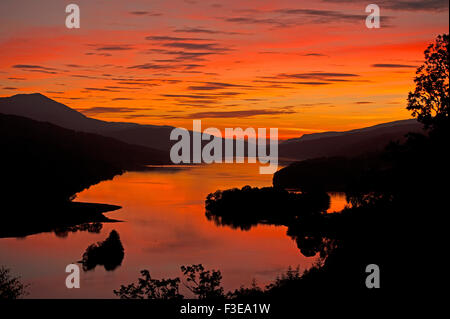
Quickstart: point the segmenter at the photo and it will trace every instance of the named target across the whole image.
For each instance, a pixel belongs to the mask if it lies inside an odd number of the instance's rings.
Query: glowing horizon
[[[437,35],[448,31],[448,3],[444,1],[410,1],[398,2],[386,0],[378,1],[381,9],[381,29],[367,29],[365,25],[365,1],[329,0],[316,1],[313,5],[310,1],[228,1],[225,5],[212,1],[135,1],[131,4],[120,1],[75,1],[81,8],[81,29],[67,29],[64,24],[66,3],[51,1],[6,1],[0,4],[2,15],[0,37],[0,96],[38,92],[94,118],[110,121],[121,121],[192,128],[192,119],[201,119],[204,127],[278,127],[280,138],[298,137],[305,133],[348,130],[411,117],[405,108],[407,94],[413,88],[415,71],[423,59],[423,52]]]

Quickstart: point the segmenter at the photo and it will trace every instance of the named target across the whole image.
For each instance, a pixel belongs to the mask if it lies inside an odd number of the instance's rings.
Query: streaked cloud
[[[217,82],[202,82],[201,85],[196,85],[188,86],[187,89],[189,90],[200,91],[221,90],[229,88],[251,88],[251,86],[245,85],[234,84]]]
[[[142,108],[122,107],[90,107],[92,108],[82,109],[77,109],[84,114],[92,115],[92,114],[113,113],[129,113],[143,110]],[[151,109],[147,109],[145,110],[149,110]]]
[[[197,28],[193,27],[184,27],[186,28],[175,29],[174,32],[185,33],[191,33],[210,34],[220,34],[233,35],[237,35],[246,34],[244,33],[238,32],[222,31],[204,28],[198,27]]]
[[[129,45],[107,45],[105,46],[101,46],[96,48],[95,50],[100,51],[121,51],[132,50],[133,48]]]
[[[182,37],[166,36],[149,36],[145,37],[146,40],[157,41],[211,41],[211,39],[197,38]]]
[[[13,68],[20,69],[23,71],[33,72],[37,72],[49,74],[58,74],[58,70],[54,68],[46,67],[39,65],[21,64],[20,64],[13,65]]]
[[[136,16],[147,16],[156,17],[164,15],[162,13],[147,11],[132,11],[128,13]]]
[[[385,8],[390,10],[411,11],[436,11],[441,10],[448,9],[449,5],[448,0],[377,0],[377,3],[381,8]],[[368,4],[367,0],[321,0],[325,2],[336,3],[350,3],[348,4],[361,3]]]
[[[179,48],[187,50],[201,50],[217,52],[225,52],[231,50],[223,47],[219,47],[217,43],[201,43],[179,42],[167,42],[169,43],[164,43],[163,46],[166,47]]]
[[[276,12],[289,15],[297,15],[318,18],[309,22],[320,23],[327,23],[334,22],[332,23],[341,22],[358,22],[365,21],[367,15],[363,14],[351,14],[347,12],[343,11],[338,11],[315,9],[281,9],[274,11]]]
[[[182,0],[129,3],[119,0],[108,0],[109,6],[103,6],[97,1],[87,1],[82,7],[82,28],[77,31],[65,30],[63,23],[49,1],[39,2],[40,14],[31,17],[19,2],[11,0],[0,24],[4,36],[0,42],[0,78],[3,95],[32,91],[43,92],[76,108],[87,106],[118,108],[117,113],[107,113],[108,109],[97,109],[97,118],[120,120],[130,119],[145,124],[189,125],[191,114],[209,116],[211,125],[233,124],[240,125],[271,125],[274,118],[287,118],[279,123],[281,131],[294,127],[323,130],[349,129],[408,117],[409,113],[404,108],[405,95],[413,83],[415,66],[422,63],[423,51],[436,35],[448,31],[448,3],[438,0],[379,0],[383,18],[381,30],[367,30],[365,6],[369,3],[362,0],[323,0],[319,1],[295,0],[265,2],[239,1],[186,3]],[[385,16],[393,25],[386,29]],[[144,111],[149,102],[154,111]]]
[[[370,66],[377,68],[415,68],[418,67],[414,65],[398,64],[392,64],[382,63],[380,64],[373,64]]]
[[[297,112],[290,110],[283,110],[261,109],[257,109],[253,110],[229,111],[220,111],[202,112],[192,113],[185,116],[185,118],[191,119],[210,118],[245,118],[264,115],[269,115],[292,114]]]
[[[307,56],[322,57],[326,57],[327,55],[319,53],[315,53],[314,52],[310,53],[300,54],[303,56]]]

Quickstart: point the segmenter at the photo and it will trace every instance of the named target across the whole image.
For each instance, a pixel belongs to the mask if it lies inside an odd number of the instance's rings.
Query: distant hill
[[[415,119],[411,119],[407,120],[402,120],[385,123],[380,124],[364,128],[357,129],[346,131],[331,131],[323,132],[319,133],[305,134],[298,138],[293,138],[282,142],[285,144],[293,143],[302,141],[307,141],[325,138],[330,137],[335,137],[344,135],[348,134],[361,133],[367,132],[376,131],[380,129],[396,127],[413,124],[414,125],[418,124]]]
[[[45,122],[41,122],[18,116],[0,114],[0,148],[1,152],[0,163],[2,170],[2,182],[3,190],[0,194],[1,203],[16,201],[23,203],[34,201],[53,203],[58,203],[66,201],[75,194],[92,185],[121,173],[125,170],[133,170],[143,168],[147,164],[159,164],[169,162],[165,152],[158,150],[128,144],[109,137],[105,137],[97,134],[73,131]]]
[[[34,120],[48,122],[59,126],[77,131],[95,133],[116,138],[127,143],[140,145],[166,151],[170,149],[169,136],[173,128],[169,126],[140,125],[135,123],[113,122],[109,122],[95,119],[88,117],[77,111],[61,103],[55,101],[39,93],[33,94],[20,94],[9,97],[0,97],[0,113],[22,116],[30,118]]]
[[[174,127],[170,126],[143,125],[135,123],[119,122],[109,122],[95,119],[88,117],[77,111],[61,103],[55,101],[39,93],[32,94],[20,94],[9,97],[4,97],[0,98],[0,113],[9,114],[27,117],[35,120],[48,122],[59,126],[77,131],[93,133],[115,138],[121,141],[131,144],[139,145],[163,151],[168,154],[172,145],[177,141],[170,141],[170,134]],[[191,131],[191,158],[192,156],[192,137],[193,135]],[[201,141],[202,145],[208,144],[208,140]],[[225,146],[223,142],[222,153],[223,155]]]
[[[340,132],[328,132],[312,134],[308,134],[301,137],[284,141],[279,146],[279,156],[284,159],[291,160],[303,160],[321,157],[344,156],[357,156],[366,153],[375,152],[381,150],[392,140],[404,140],[405,134],[412,132],[423,132],[422,125],[415,120],[411,119],[381,124],[370,127],[348,131]]]

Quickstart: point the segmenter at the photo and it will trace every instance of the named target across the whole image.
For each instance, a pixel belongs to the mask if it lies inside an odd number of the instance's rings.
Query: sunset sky
[[[191,128],[193,119],[201,119],[204,127],[278,127],[280,138],[297,137],[305,133],[352,129],[411,117],[404,107],[407,94],[413,87],[414,70],[422,62],[424,49],[440,33],[448,32],[448,1],[376,0],[381,9],[381,29],[367,29],[365,7],[372,2],[368,0],[332,0],[310,1],[296,0],[260,1],[156,0],[148,1],[98,0],[48,1],[1,0],[0,5],[0,96],[38,92],[80,111],[88,116],[109,121],[123,121]],[[70,2],[79,5],[81,12],[81,29],[67,29],[65,8]]]

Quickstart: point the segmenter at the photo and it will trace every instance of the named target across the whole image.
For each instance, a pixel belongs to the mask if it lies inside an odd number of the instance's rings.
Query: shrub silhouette
[[[27,294],[26,288],[27,286],[22,283],[19,277],[13,277],[10,273],[10,269],[0,266],[0,299],[16,299]]]
[[[137,284],[122,285],[119,290],[114,290],[114,294],[123,299],[182,299],[185,297],[179,293],[179,285],[181,281],[179,277],[159,280],[152,278],[148,270],[141,270],[142,278],[139,278]],[[196,264],[198,265],[182,266],[181,270],[186,281],[184,284],[198,299],[219,299],[224,298],[224,293],[221,284],[222,276],[220,271],[211,270],[205,270],[202,264]]]
[[[119,290],[114,290],[114,294],[118,296],[121,299],[161,299],[165,300],[172,299],[181,299],[185,298],[179,293],[179,286],[180,280],[179,278],[169,279],[162,279],[160,280],[152,278],[148,270],[142,270],[141,274],[143,278],[139,278],[138,283],[136,284],[122,285]]]
[[[181,270],[187,282],[185,285],[190,291],[200,299],[219,299],[224,297],[224,291],[221,285],[222,276],[220,271],[211,270],[205,270],[202,264],[198,264],[196,265],[186,266],[182,266]]]

